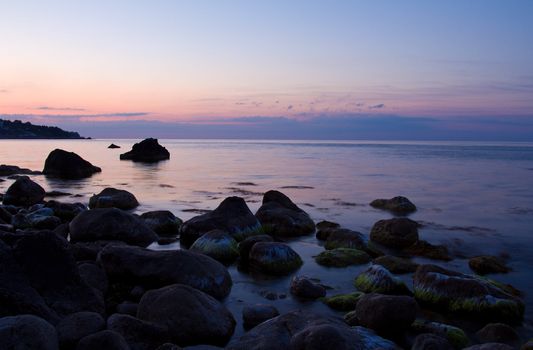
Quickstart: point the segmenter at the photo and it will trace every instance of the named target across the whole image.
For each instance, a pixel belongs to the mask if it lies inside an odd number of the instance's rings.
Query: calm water
[[[140,212],[166,208],[184,220],[198,214],[190,211],[198,209],[214,209],[223,198],[230,195],[241,195],[254,213],[260,205],[262,191],[279,189],[290,197],[317,221],[325,219],[339,222],[344,226],[367,234],[374,222],[391,216],[386,212],[376,210],[366,205],[373,199],[404,195],[411,199],[420,209],[410,217],[427,224],[420,232],[420,237],[433,243],[446,244],[458,258],[443,266],[468,273],[467,257],[483,253],[510,255],[511,274],[491,276],[497,280],[512,284],[524,292],[526,300],[526,320],[521,332],[524,337],[533,337],[533,248],[531,244],[533,233],[533,144],[519,143],[401,142],[230,141],[159,140],[171,153],[171,159],[152,166],[119,160],[119,154],[129,150],[134,140],[114,141],[123,149],[107,150],[110,140],[86,140],[64,141],[0,141],[0,162],[40,170],[48,153],[55,148],[73,151],[103,169],[102,173],[81,181],[58,181],[39,176],[33,176],[43,187],[83,195],[82,198],[64,197],[59,200],[88,202],[89,196],[109,186],[127,189],[135,194],[142,205],[135,211]],[[243,333],[240,323],[242,306],[252,303],[272,303],[282,312],[301,307],[311,308],[321,312],[333,312],[319,302],[302,303],[291,298],[288,292],[290,277],[267,279],[242,273],[233,266],[229,268],[235,283],[230,297],[225,301],[239,323],[235,335]],[[305,264],[297,273],[312,277],[333,288],[329,294],[353,291],[353,279],[366,265],[341,269],[326,269],[315,264],[312,258],[324,248],[311,236],[290,242],[291,246],[304,258]],[[288,294],[285,299],[270,301],[260,296],[262,290]],[[0,192],[4,192],[12,181],[0,182]],[[242,186],[238,182],[253,182],[257,186]],[[163,248],[177,249],[176,245]]]

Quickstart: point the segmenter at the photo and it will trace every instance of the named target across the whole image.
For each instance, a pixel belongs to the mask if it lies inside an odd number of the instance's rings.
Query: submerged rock
[[[89,208],[93,209],[96,208],[116,208],[126,210],[133,209],[137,207],[139,203],[134,195],[126,190],[122,190],[108,187],[104,189],[98,194],[92,196],[89,201]]]
[[[20,315],[0,318],[0,347],[3,349],[25,350],[23,349],[46,350],[55,350],[59,349],[57,334],[54,326],[41,318],[31,315]]]
[[[322,252],[314,258],[318,264],[329,267],[345,267],[350,265],[354,265],[363,264],[369,262],[371,258],[366,252],[357,249],[343,248],[335,248],[337,249],[327,250]]]
[[[265,193],[263,197],[262,205],[255,214],[262,226],[267,228],[275,236],[289,237],[300,236],[310,234],[315,231],[315,225],[313,221],[306,212],[301,209],[295,204],[284,194],[278,191],[272,190]]]
[[[271,236],[267,235],[255,235],[245,239],[238,244],[238,249],[240,256],[240,261],[245,264],[248,263],[249,258],[249,254],[253,246],[254,245],[259,242],[273,242],[273,238]]]
[[[485,256],[479,256],[471,258],[468,263],[470,268],[476,273],[482,275],[494,273],[506,273],[510,271],[510,270],[505,264],[502,260],[497,257],[493,256],[483,255]]]
[[[329,250],[339,248],[346,248],[363,250],[366,249],[366,243],[363,234],[359,232],[347,229],[332,229],[327,238],[325,244],[325,248]]]
[[[424,333],[429,333],[437,335],[442,337],[446,339],[454,348],[458,349],[462,349],[468,346],[470,342],[469,338],[463,330],[457,327],[441,323],[428,321],[416,320],[412,325],[412,330],[419,334]]]
[[[237,246],[237,242],[225,232],[220,230],[213,230],[206,233],[199,238],[191,245],[190,250],[199,253],[204,254],[224,263],[230,263],[236,260],[239,255],[239,252]]]
[[[406,214],[411,213],[417,210],[416,206],[407,198],[402,196],[397,196],[390,199],[376,199],[369,204],[374,208],[385,209],[398,214]]]
[[[71,242],[106,240],[119,240],[133,245],[146,246],[157,240],[157,235],[149,228],[144,223],[140,218],[119,209],[113,208],[105,208],[84,211],[79,214],[71,221],[69,226]]]
[[[7,190],[3,198],[3,204],[6,205],[25,206],[26,207],[39,203],[43,201],[45,195],[45,191],[40,185],[36,183],[26,176],[20,176]]]
[[[326,305],[333,309],[343,311],[350,311],[354,310],[359,300],[364,294],[360,292],[352,292],[354,293],[342,294],[336,295],[324,298],[322,300]]]
[[[173,213],[167,210],[159,210],[157,211],[152,211],[143,213],[140,217],[148,227],[161,236],[177,236],[179,233],[179,229],[183,221],[175,216]]]
[[[207,232],[218,229],[226,232],[238,241],[242,240],[248,235],[255,233],[260,227],[260,223],[250,210],[243,199],[239,197],[228,197],[222,201],[220,205],[215,210],[192,218],[183,223],[180,228],[180,242],[186,246],[190,246],[194,241]]]
[[[380,265],[373,265],[357,276],[354,283],[359,290],[366,293],[370,293],[372,292],[384,294],[411,294],[411,292],[402,280],[392,275],[387,269]]]
[[[38,171],[33,171],[29,169],[23,168],[21,168],[17,166],[1,164],[0,167],[0,176],[24,175],[37,175],[42,173]]]
[[[308,278],[304,276],[296,276],[292,278],[290,286],[290,291],[293,295],[303,299],[317,299],[326,296],[326,289],[321,285],[314,282]]]
[[[272,305],[267,305],[259,304],[257,305],[249,306],[245,306],[242,311],[243,325],[245,329],[249,329],[254,327],[266,321],[279,315],[279,311]]]
[[[229,294],[232,284],[231,278],[226,268],[221,264],[208,256],[185,250],[165,251],[156,251],[130,246],[118,246],[108,245],[99,253],[98,262],[104,269],[111,280],[116,281],[126,281],[143,285],[148,287],[157,288],[168,285],[178,283],[191,286],[211,295],[218,299],[223,299]]]
[[[287,274],[299,268],[304,263],[300,257],[292,248],[285,244],[276,242],[259,242],[254,244],[249,254],[249,258],[250,266],[261,272],[268,274],[279,275]]]
[[[467,317],[481,319],[485,321],[496,320],[502,322],[519,322],[523,319],[524,305],[522,300],[511,293],[502,286],[492,281],[452,271],[433,265],[420,265],[414,276],[414,290],[415,296],[420,303],[431,307],[443,309],[450,312],[457,313]]]
[[[79,179],[89,177],[96,173],[101,172],[101,168],[93,165],[89,162],[85,160],[75,153],[73,152],[69,152],[59,149],[54,149],[48,156],[44,164],[43,174],[50,176],[66,179]]]
[[[375,242],[391,248],[405,248],[412,245],[418,241],[418,223],[412,220],[405,218],[392,218],[394,219],[379,220],[372,227],[370,235],[370,239]]]
[[[149,291],[143,295],[139,305],[138,318],[142,320],[156,324],[166,328],[170,337],[170,341],[181,346],[201,344],[224,345],[232,336],[236,323],[231,313],[218,301],[212,297],[200,291],[185,285],[177,284],[158,289]]]
[[[323,241],[327,239],[332,230],[340,228],[340,225],[337,223],[324,220],[319,222],[315,225],[316,229],[316,238]]]
[[[409,296],[382,295],[382,294],[371,293],[363,296],[358,301],[355,309],[357,318],[362,326],[373,329],[380,334],[398,334],[408,329],[415,320],[418,307],[414,298]]]
[[[373,263],[384,267],[391,272],[395,274],[402,274],[415,272],[419,265],[410,261],[410,260],[394,256],[389,255],[385,255],[374,259]]]
[[[436,260],[448,261],[452,260],[449,254],[447,247],[443,245],[434,245],[424,240],[420,240],[411,246],[406,248],[403,252],[416,256],[420,256]]]
[[[157,139],[149,138],[133,145],[132,150],[129,151],[120,155],[120,160],[131,160],[141,162],[157,162],[162,160],[166,160],[170,158],[170,154],[167,149],[159,144]]]

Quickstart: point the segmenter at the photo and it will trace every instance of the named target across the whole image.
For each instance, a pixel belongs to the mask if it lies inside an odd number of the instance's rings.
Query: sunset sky
[[[274,137],[272,133],[295,138],[380,138],[379,129],[390,131],[382,138],[393,138],[398,131],[422,129],[426,136],[445,139],[461,133],[482,139],[505,132],[519,140],[533,134],[533,1],[524,0],[376,1],[338,0],[252,1],[248,0],[142,1],[120,0],[64,1],[8,1],[0,0],[0,118],[27,120],[36,123],[58,125],[99,137],[138,137],[144,132],[160,137],[181,137],[188,132],[190,137]],[[348,134],[342,132],[351,128],[360,133]]]

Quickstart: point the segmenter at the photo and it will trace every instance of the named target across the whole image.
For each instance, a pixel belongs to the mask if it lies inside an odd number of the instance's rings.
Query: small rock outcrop
[[[330,250],[325,250],[315,257],[317,264],[329,267],[345,267],[351,265],[355,265],[367,263],[371,260],[370,256],[365,252],[361,250],[356,249],[344,248],[337,248]]]
[[[170,159],[170,154],[167,149],[159,144],[157,139],[149,138],[133,145],[132,150],[129,151],[120,155],[120,160],[130,160],[140,162],[156,162]]]
[[[109,145],[108,148],[111,149],[116,149],[121,148],[121,147],[113,143]]]
[[[405,218],[392,218],[394,219],[379,220],[372,227],[370,235],[370,239],[375,242],[391,248],[405,248],[415,244],[418,240],[418,223],[412,220]]]
[[[474,257],[469,260],[469,266],[476,274],[483,275],[494,273],[506,273],[510,271],[510,270],[505,264],[502,260],[497,257],[493,256],[484,255],[480,256]]]
[[[302,276],[296,276],[291,279],[290,290],[291,294],[297,297],[304,299],[310,299],[312,300],[324,297],[326,294],[326,289],[321,285],[312,281],[312,280],[306,277]]]
[[[390,199],[377,199],[371,202],[370,205],[375,208],[383,209],[388,210],[394,213],[399,214],[408,214],[413,212],[417,210],[416,206],[407,198],[402,196],[397,196]]]
[[[43,173],[48,176],[56,177],[66,179],[79,179],[89,177],[96,173],[101,172],[101,168],[93,165],[89,162],[85,160],[75,153],[73,152],[69,152],[59,149],[54,149],[48,156],[45,162]]]
[[[109,187],[104,189],[98,194],[92,196],[89,201],[89,208],[93,209],[98,208],[116,208],[126,210],[135,209],[139,204],[139,203],[134,195],[126,190],[122,190]]]
[[[39,203],[43,201],[45,195],[45,191],[40,185],[33,181],[27,176],[20,176],[7,190],[3,198],[3,204],[6,205],[25,206],[26,207]]]

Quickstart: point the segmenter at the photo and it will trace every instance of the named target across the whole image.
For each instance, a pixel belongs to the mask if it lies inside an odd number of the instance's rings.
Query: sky
[[[334,0],[252,1],[248,0],[142,1],[125,0],[15,1],[0,0],[0,118],[24,120],[39,124],[57,125],[95,137],[163,137],[373,139],[475,139],[533,140],[533,0],[450,0],[446,1],[408,0]]]

